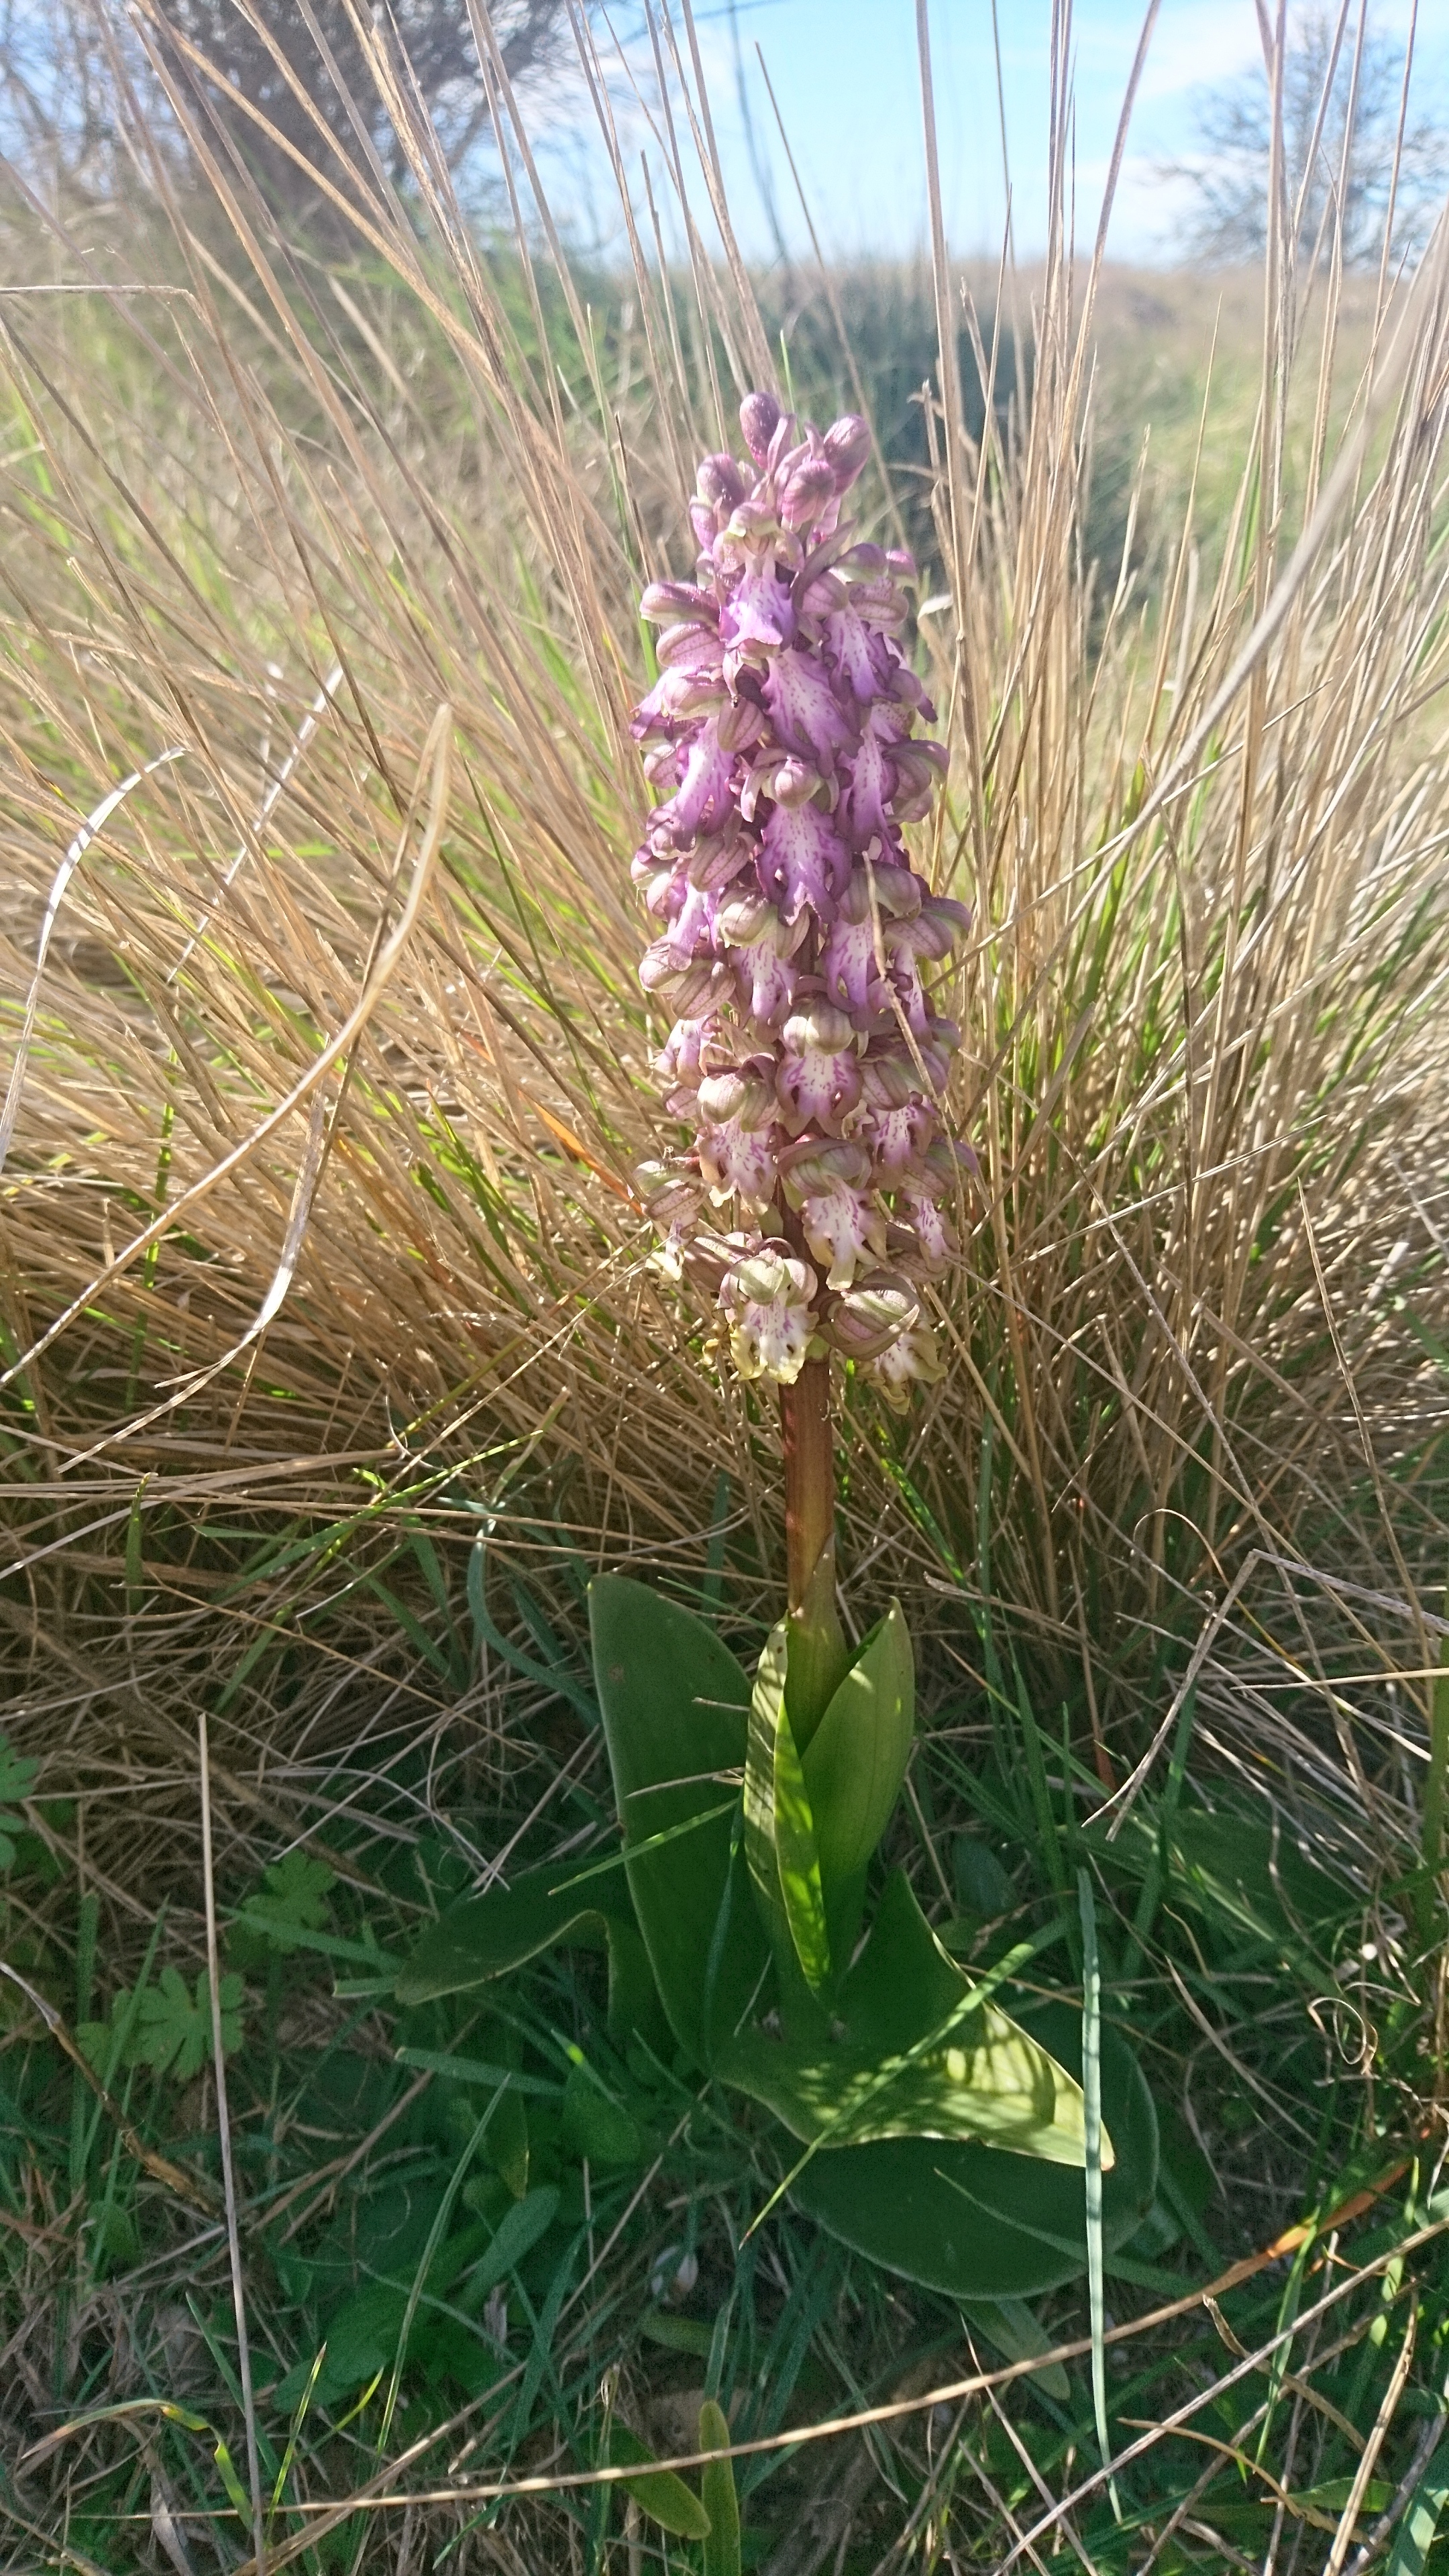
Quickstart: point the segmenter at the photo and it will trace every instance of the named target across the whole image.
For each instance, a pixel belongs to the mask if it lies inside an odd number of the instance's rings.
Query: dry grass
[[[742,275],[698,261],[699,313],[640,267],[633,330],[602,359],[560,267],[472,249],[423,134],[409,127],[413,198],[356,172],[358,261],[346,278],[291,257],[196,101],[178,100],[210,193],[188,198],[155,153],[151,178],[173,229],[78,243],[12,207],[11,237],[46,284],[95,280],[96,293],[7,303],[7,982],[18,1010],[61,853],[113,784],[160,759],[91,838],[59,901],[5,1185],[10,1404],[38,1541],[57,1535],[80,1491],[119,1512],[145,1475],[144,1513],[221,1440],[243,1459],[464,1453],[531,1437],[574,1466],[574,1516],[600,1547],[688,1544],[724,1464],[765,1530],[775,1431],[715,1380],[649,1276],[628,1173],[658,1137],[625,858],[642,799],[624,719],[641,674],[631,600],[640,573],[681,567],[680,468],[768,356]],[[1094,1657],[1148,1628],[1188,1636],[1252,1549],[1296,1560],[1303,1525],[1363,1577],[1365,1435],[1388,1474],[1438,1419],[1433,1369],[1414,1375],[1387,1281],[1437,1330],[1440,909],[1434,884],[1446,813],[1436,501],[1445,320],[1433,276],[1351,339],[1375,369],[1336,381],[1336,280],[1300,334],[1290,281],[1272,304],[1253,444],[1228,527],[1184,531],[1155,618],[1079,554],[1094,322],[1090,281],[1060,253],[1038,280],[1035,401],[1006,444],[937,443],[942,554],[958,578],[962,644],[928,623],[954,742],[952,803],[932,854],[937,876],[976,901],[981,932],[962,972],[963,1126],[982,1143],[985,1183],[953,1326],[956,1364],[918,1473],[963,1565],[984,1554],[975,1514],[986,1426],[995,1444],[989,1557],[995,1589],[1074,1655],[1092,1561]],[[1312,499],[1345,425],[1377,406],[1366,459],[1277,629],[1228,697],[1221,682],[1282,582],[1286,423],[1307,382],[1314,433],[1295,478]],[[374,973],[419,853],[428,730],[446,704],[453,753],[445,823],[414,935]],[[856,1507],[902,1583],[913,1541],[880,1476],[881,1428],[851,1402]],[[116,293],[109,281],[139,250],[156,293]],[[367,1025],[327,1055],[366,987]]]
[[[637,585],[687,564],[687,467],[772,363],[750,286],[724,239],[661,279],[649,206],[633,206],[632,322],[583,311],[505,104],[522,213],[513,245],[477,246],[425,130],[396,91],[409,180],[328,165],[357,247],[330,268],[289,248],[194,87],[174,88],[197,185],[137,130],[147,207],[66,222],[12,197],[4,333],[3,1012],[18,1042],[1,1252],[15,1740],[50,1756],[46,1786],[84,1792],[85,1866],[121,1920],[195,1888],[193,1710],[217,1710],[217,1801],[258,1854],[336,1812],[389,1741],[442,1745],[475,1790],[529,1750],[547,1696],[426,1672],[352,1579],[426,1528],[442,1543],[495,1503],[501,1539],[632,1557],[697,1577],[711,1523],[730,1515],[732,1607],[757,1612],[776,1573],[776,1424],[712,1367],[706,1325],[657,1284],[629,1174],[659,1138],[627,857],[644,804],[626,717],[643,675]],[[970,1683],[1005,1618],[1045,1709],[1069,1705],[1081,1758],[1119,1787],[1197,1680],[1198,1746],[1336,1839],[1368,1886],[1414,1848],[1445,1549],[1445,843],[1449,830],[1442,486],[1449,356],[1444,246],[1382,298],[1273,268],[1250,439],[1229,500],[1219,450],[1150,591],[1082,555],[1094,418],[1095,281],[1058,242],[1035,288],[1033,401],[971,440],[948,365],[930,419],[938,548],[956,607],[921,624],[954,754],[930,867],[978,910],[960,981],[960,1124],[982,1153],[967,1264],[944,1304],[950,1380],[903,1432],[847,1387],[846,1592],[857,1616],[894,1587],[938,1633],[937,1687]],[[303,1679],[253,1692],[243,1657],[285,1636]],[[403,1836],[443,1798],[431,1774],[377,1830]]]

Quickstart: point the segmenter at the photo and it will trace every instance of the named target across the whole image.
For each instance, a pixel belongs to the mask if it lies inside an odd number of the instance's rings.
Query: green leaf
[[[643,2135],[633,2118],[607,2095],[584,2067],[576,2065],[571,2071],[565,2087],[563,2111],[563,2140],[570,2152],[602,2166],[630,2166],[644,2162],[646,2151]]]
[[[1084,2196],[1080,2172],[986,2146],[921,2138],[892,2138],[812,2156],[791,2184],[791,2198],[804,2213],[872,2261],[962,2300],[1032,2297],[1083,2275],[1087,2262]],[[1109,2255],[1129,2242],[1152,2208],[1158,2164],[1157,2127],[1153,2100],[1132,2052],[1109,2025],[1101,2035],[1102,2099],[1117,2158],[1103,2185],[1102,2240]],[[1081,2016],[1070,2005],[1024,2005],[1020,2024],[1074,2076],[1081,2070]]]
[[[0,1736],[0,1802],[7,1804],[22,1802],[32,1796],[40,1768],[39,1759],[17,1755],[5,1737]]]
[[[803,1757],[803,1774],[813,1816],[821,1877],[826,1890],[864,1869],[876,1849],[899,1796],[912,1741],[914,1717],[914,1666],[909,1634],[898,1603],[893,1602],[885,1618],[869,1633],[852,1667],[832,1697]]]
[[[157,1985],[144,1987],[138,1997],[123,1990],[113,1998],[110,2023],[83,2023],[78,2037],[86,2058],[103,2076],[112,2058],[116,2034],[129,2024],[130,2034],[122,2062],[131,2067],[147,2065],[183,2084],[192,2080],[212,2056],[211,1990],[204,1970],[190,1990],[174,1965],[163,1968]],[[229,2058],[242,2043],[244,1985],[239,1974],[223,1974],[220,1987],[223,2052]]]
[[[141,2242],[135,2219],[129,2211],[107,2200],[95,2213],[90,2240],[90,2260],[97,2277],[103,2277],[110,2268],[128,2270],[141,2259]]]
[[[224,2440],[217,2436],[213,2455],[231,2504],[246,2528],[250,2523],[250,2504]]]
[[[867,1869],[899,1796],[913,1736],[914,1670],[910,1637],[898,1604],[868,1635],[855,1661],[831,1699],[802,1756],[804,1780],[813,1819],[831,1956],[848,1961],[858,1936]]]
[[[611,1915],[607,1922],[609,1964],[607,2028],[611,2039],[622,2050],[636,2034],[656,2054],[667,2054],[670,2036],[648,1952],[634,1921]]]
[[[113,1996],[109,2021],[81,2021],[75,2030],[77,2042],[85,2058],[104,2083],[109,2083],[126,2060],[136,2001],[134,1990],[121,1989]]]
[[[1016,1899],[1011,1880],[997,1855],[974,1835],[958,1834],[951,1855],[957,1899],[964,1912],[982,1922],[993,1921],[1010,1910]]]
[[[1039,2359],[1054,2349],[1052,2340],[1033,2311],[1022,2299],[1009,2297],[999,2300],[963,2300],[963,2312],[969,2324],[1009,2360]],[[1064,2407],[1070,2404],[1071,2384],[1063,2364],[1054,2361],[1032,2373],[1029,2384]]]
[[[1434,2457],[1422,2475],[1397,2528],[1385,2576],[1422,2576],[1449,2493],[1449,2458]]]
[[[835,1546],[833,1534],[821,1550],[807,1582],[803,1598],[788,1616],[788,1697],[797,1747],[804,1753],[852,1658],[841,1624],[836,1603]]]
[[[1356,2482],[1352,2473],[1317,2482],[1309,2488],[1290,2492],[1290,2505],[1308,2516],[1341,2516]],[[1358,2516],[1383,2512],[1393,2491],[1381,2480],[1370,2480],[1359,2499]],[[1261,2504],[1271,2510],[1272,2498],[1262,2498]]]
[[[890,2137],[985,2140],[1021,2155],[1081,2168],[1085,2156],[1081,2087],[1052,2056],[993,2001],[983,2001],[931,1933],[902,1870],[889,1879],[869,1942],[838,1993],[838,2039],[794,2043],[756,2028],[743,2033],[718,2054],[717,2069],[722,2079],[768,2105],[797,2138],[833,2149]]]
[[[705,2361],[709,2358],[713,2347],[714,2328],[701,2320],[677,2316],[665,2311],[650,2311],[640,2320],[640,2333],[645,2339],[665,2349],[688,2353]]]
[[[744,1771],[749,1683],[738,1664],[702,1620],[626,1577],[604,1576],[590,1584],[589,1601],[595,1675],[625,1847],[629,1891],[668,2022],[677,2042],[701,2065],[710,2063],[713,2032],[732,2030],[748,2007],[766,1963],[765,1941],[751,1906],[733,1900],[731,1884],[732,1825],[728,1814],[709,1815]],[[655,1838],[687,1823],[695,1829],[662,1843]]]
[[[559,2205],[557,2189],[536,2190],[507,2210],[495,2231],[480,2222],[459,2230],[436,2249],[419,2292],[414,2269],[371,2280],[343,2302],[326,2323],[326,2351],[315,2387],[319,2403],[331,2406],[397,2364],[404,2327],[412,2310],[404,2359],[415,2355],[441,2323],[435,2303],[445,2298],[463,2314],[476,2313],[496,2284],[512,2273],[551,2224]],[[273,2403],[282,2409],[294,2406],[310,2380],[314,2364],[310,2357],[298,2363],[273,2392]]]
[[[297,1849],[264,1871],[262,1888],[246,1898],[231,1928],[229,1943],[231,1954],[243,1967],[257,1967],[270,1956],[284,1956],[311,1945],[308,1937],[326,1928],[329,1919],[328,1892],[336,1882],[336,1873],[326,1864]]]
[[[548,2185],[530,2192],[503,2216],[481,2260],[469,2270],[457,2304],[474,2312],[497,2284],[513,2273],[554,2221],[561,2197],[557,2189]]]
[[[1181,1891],[1210,1914],[1229,1920],[1251,1935],[1280,1949],[1287,1945],[1300,1956],[1323,1940],[1330,1926],[1355,1912],[1362,1902],[1357,1892],[1322,1869],[1300,1848],[1290,1824],[1225,1807],[1216,1813],[1184,1806],[1174,1820],[1170,1835],[1172,1874]]]
[[[1114,2520],[1122,2522],[1118,2486],[1111,2472],[1112,2448],[1108,2418],[1104,2332],[1102,2201],[1105,2138],[1101,2118],[1100,2055],[1100,1973],[1093,1884],[1090,1871],[1083,1865],[1078,1872],[1083,1964],[1083,2024],[1082,2055],[1085,2116],[1085,2212],[1094,2422]]]
[[[32,1795],[40,1767],[39,1759],[17,1756],[5,1737],[0,1736],[0,1802],[8,1802],[0,1808],[0,1873],[8,1872],[13,1866],[17,1855],[16,1837],[26,1832],[25,1819],[10,1808],[8,1801],[21,1802]]]
[[[671,2534],[693,2539],[708,2539],[711,2527],[709,2516],[691,2490],[676,2473],[659,2469],[620,2481],[645,2514]],[[608,2448],[609,2464],[616,2467],[651,2463],[656,2456],[626,2427],[616,2424],[611,2427]]]
[[[744,1788],[745,1846],[749,1868],[780,1955],[782,1928],[808,1985],[816,1994],[829,1983],[831,1970],[830,1949],[814,1823],[801,1760],[787,1713],[788,1622],[782,1620],[773,1631],[762,1654],[752,1694]]]
[[[739,2507],[731,2461],[726,2457],[708,2464],[701,2473],[701,2501],[711,2526],[704,2545],[704,2576],[740,2576],[741,2563]],[[729,2421],[717,2402],[708,2398],[700,2409],[697,2446],[700,2451],[727,2451],[731,2440]]]
[[[496,2105],[485,2135],[485,2153],[515,2200],[520,2202],[528,2195],[530,2139],[526,2106],[521,2092],[511,2084]]]
[[[452,1993],[468,1992],[514,1970],[538,1954],[564,1942],[599,1949],[608,1936],[611,1882],[591,1880],[586,1891],[561,1885],[570,1876],[569,1862],[551,1861],[518,1876],[510,1887],[498,1886],[452,1907],[425,1932],[397,1977],[397,2000],[406,2007]],[[613,1901],[627,1916],[627,1897],[615,1881]]]
[[[398,2064],[425,2071],[439,2073],[462,2085],[506,2088],[510,2091],[543,2099],[561,2100],[563,2087],[545,2079],[524,2074],[506,2063],[463,2056],[453,2051],[426,2050],[403,2045],[394,2050]]]
[[[422,1937],[397,1979],[395,1993],[404,2006],[481,1987],[554,1946],[607,1947],[609,1955],[609,2031],[621,2047],[636,2033],[654,2047],[662,2042],[664,2027],[651,1966],[636,1926],[624,1873],[595,1869],[582,1873],[568,1860],[555,1860],[520,1875],[509,1888],[497,1887],[450,1908]]]
[[[590,1729],[598,1723],[598,1712],[588,1691],[571,1671],[562,1649],[550,1638],[550,1665],[541,1665],[497,1629],[486,1604],[486,1540],[481,1536],[471,1549],[467,1577],[467,1595],[478,1638],[522,1676],[567,1699]],[[523,1585],[515,1583],[514,1596],[537,1637],[540,1615]],[[528,1619],[529,1610],[535,1610],[535,1618]]]
[[[380,2375],[394,2361],[408,2302],[407,2285],[392,2282],[370,2282],[327,2321],[325,2355],[317,2373],[315,2394],[319,2403],[328,2407]],[[283,2410],[295,2404],[313,2373],[313,2359],[298,2362],[273,2391],[273,2403]],[[422,2311],[414,2320],[414,2336],[427,2319]]]

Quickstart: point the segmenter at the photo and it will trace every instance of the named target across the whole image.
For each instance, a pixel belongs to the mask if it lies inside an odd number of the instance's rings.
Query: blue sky
[[[793,255],[809,246],[754,54],[758,43],[775,89],[817,227],[828,253],[910,255],[926,238],[914,0],[734,0],[696,0],[696,17],[734,216],[748,256],[768,258],[775,240],[737,101],[736,39],[778,222]],[[1177,198],[1155,165],[1193,148],[1193,90],[1261,61],[1253,0],[1162,0],[1114,216],[1109,248],[1120,258],[1146,262],[1169,255]],[[997,254],[1005,207],[990,0],[932,0],[931,23],[943,189],[952,248],[960,255]],[[1090,241],[1143,14],[1135,0],[1078,0],[1074,15],[1078,239]],[[999,0],[1003,86],[1018,254],[1039,251],[1045,226],[1050,0]],[[1449,122],[1449,0],[1420,0],[1416,49],[1421,97]],[[1408,0],[1369,0],[1369,27],[1401,39],[1409,22]],[[594,193],[587,153],[574,163],[572,185]]]

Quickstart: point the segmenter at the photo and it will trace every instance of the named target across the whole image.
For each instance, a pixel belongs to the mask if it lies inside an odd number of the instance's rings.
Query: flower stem
[[[818,1557],[834,1534],[834,1482],[833,1437],[829,1413],[830,1363],[828,1359],[806,1360],[795,1382],[780,1390],[785,1462],[785,1514],[789,1611],[793,1613],[804,1608]]]
[[[788,1702],[796,1743],[802,1752],[850,1662],[835,1603],[835,1503],[834,1438],[830,1415],[830,1365],[829,1358],[805,1362],[793,1384],[780,1388],[785,1460],[785,1519],[790,1626]]]

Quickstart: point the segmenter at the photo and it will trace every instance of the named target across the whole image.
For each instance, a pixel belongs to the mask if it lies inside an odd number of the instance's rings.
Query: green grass
[[[395,2011],[389,1968],[491,1851],[589,1856],[612,1843],[607,1781],[580,1648],[579,1561],[545,1522],[502,1521],[477,1630],[456,1507],[424,1503],[255,1543],[213,1527],[204,1553],[234,1604],[272,1590],[267,1636],[213,1723],[216,1794],[228,1831],[222,1882],[225,2038],[263,2484],[280,2495],[271,2532],[312,2567],[395,2564],[400,2507],[341,2510],[405,2452],[412,2484],[489,2487],[598,2462],[603,2391],[659,2456],[693,2451],[690,2409],[717,2393],[743,2443],[1002,2367],[1014,2350],[999,2324],[860,2264],[781,2207],[751,2232],[780,2175],[767,2123],[638,2048],[621,2060],[604,2033],[603,1958],[539,1963],[497,1995]],[[1365,2508],[1371,2518],[1418,2457],[1439,2405],[1449,2318],[1449,2203],[1435,2197],[1435,2142],[1411,2135],[1434,2008],[1351,1860],[1269,1832],[1248,1793],[1201,1779],[1187,1699],[1171,1762],[1110,1848],[1089,1825],[1082,1766],[1064,1767],[1053,1713],[1002,1687],[999,1642],[929,1715],[893,1848],[960,1954],[977,1964],[1062,1920],[1048,1984],[1071,1991],[1077,1868],[1097,1887],[1105,2011],[1138,2046],[1162,2117],[1162,2190],[1146,2230],[1106,2270],[1108,2319],[1121,2328],[1401,2167],[1355,2219],[1162,2328],[1110,2343],[1106,2392],[1115,2449],[1198,2395],[1189,2423],[1117,2473],[1120,2524],[1100,2486],[1072,2517],[1078,2540],[1100,2569],[1136,2567],[1189,2494],[1193,2527],[1156,2564],[1204,2564],[1204,2532],[1256,2565],[1281,2489],[1291,2537],[1334,2522],[1411,2324],[1418,2338]],[[1,2059],[6,2326],[18,2363],[5,2508],[107,2570],[131,2565],[158,2495],[193,2539],[207,2516],[235,2556],[248,2545],[227,2483],[245,2457],[224,2227],[138,2163],[111,2114],[15,1993]],[[7,1956],[78,2033],[128,2123],[215,2202],[219,2185],[208,2022],[198,2017],[192,1765],[179,1765],[148,1907],[117,1913],[101,1798],[34,1805],[6,1876]],[[809,2511],[834,2550],[827,2500],[845,2482],[854,2507],[843,2568],[867,2570],[903,2531],[948,2533],[962,2564],[992,2564],[1049,2493],[1070,2491],[1097,2458],[1086,2357],[968,2405],[953,2445],[924,2410],[824,2453],[781,2446],[738,2463],[748,2563],[782,2564]],[[603,2566],[621,2502],[587,2486],[502,2510],[472,2495],[427,2509],[436,2564],[478,2514],[532,2564]],[[1038,2303],[1048,2347],[1087,2333],[1084,2291]],[[333,1678],[350,1663],[349,1606],[369,1639],[367,1699]],[[482,2129],[501,2067],[515,2071],[510,2122]],[[126,1797],[131,1835],[148,1827],[158,1796],[138,1781]],[[1224,2342],[1268,2357],[1223,2389]],[[160,1593],[196,1577],[160,1556],[142,1570]],[[277,1748],[246,1805],[236,1799],[265,1743]],[[76,2428],[28,2468],[22,2453],[64,2423]],[[1295,2342],[1273,2344],[1298,2309],[1313,2319]],[[568,1691],[538,1678],[557,1657]]]

